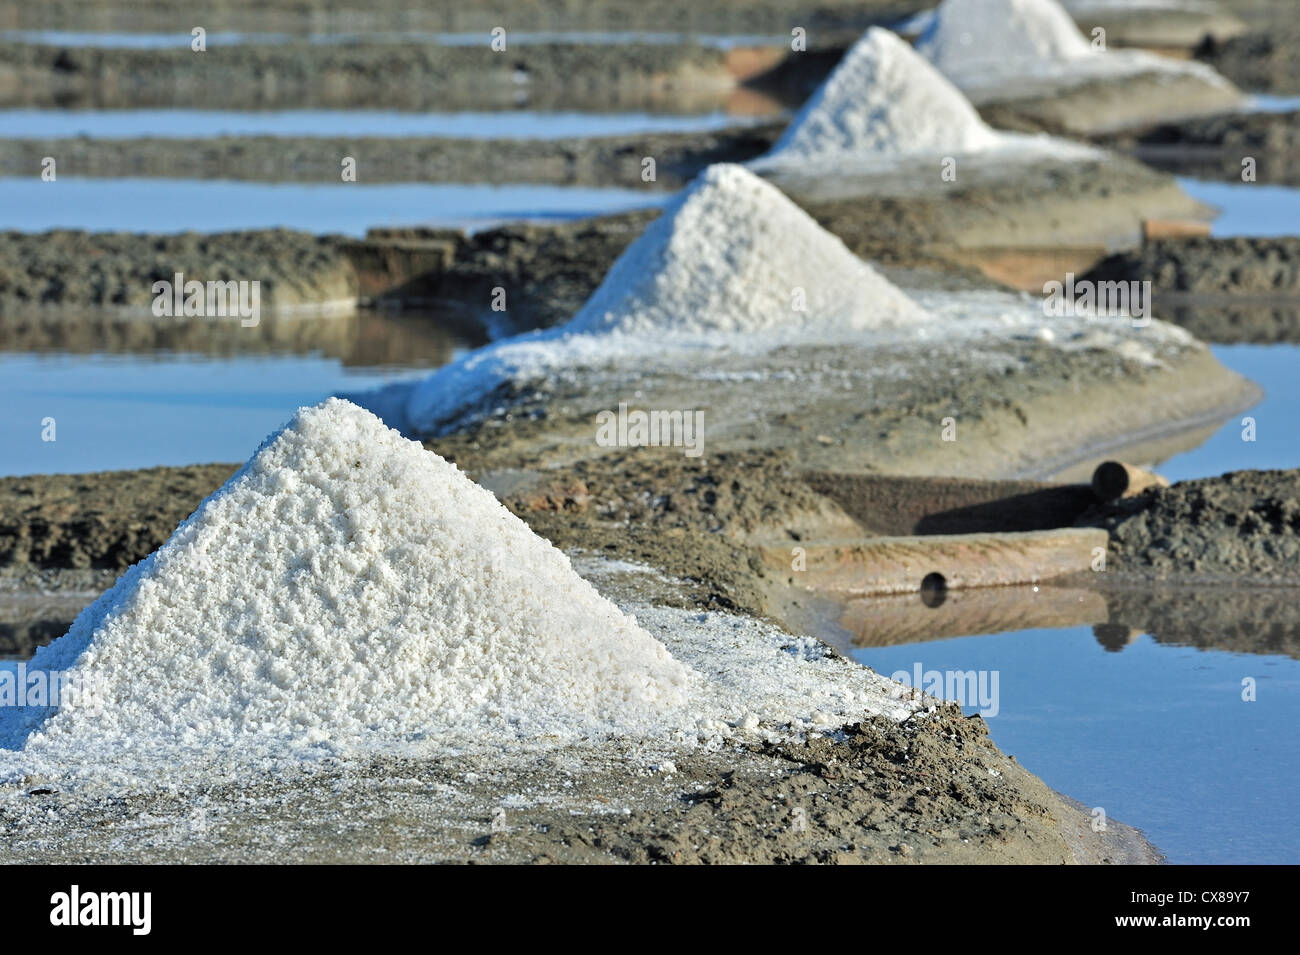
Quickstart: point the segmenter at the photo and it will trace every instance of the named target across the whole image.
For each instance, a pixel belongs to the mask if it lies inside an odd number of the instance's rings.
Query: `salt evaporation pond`
[[[445,137],[449,138],[546,140],[602,137],[671,132],[704,132],[746,125],[769,117],[737,116],[718,110],[702,113],[658,113],[636,112],[597,113],[521,110],[465,111],[434,113],[391,110],[277,110],[259,111],[156,108],[110,110],[0,109],[0,130],[10,139],[59,139],[85,137],[100,139],[150,138],[210,138],[229,136],[314,137]]]
[[[1217,237],[1257,236],[1268,237],[1300,235],[1300,188],[1258,183],[1224,183],[1179,177],[1178,182],[1184,191],[1195,199],[1222,210],[1211,225],[1211,235]]]
[[[360,182],[319,184],[238,182],[225,180],[60,178],[52,183],[34,177],[0,178],[0,229],[36,232],[59,228],[93,231],[212,232],[283,227],[312,232],[363,236],[370,227],[430,225],[483,228],[506,221],[573,219],[659,205],[671,195],[646,189],[598,188],[536,184],[503,185],[443,183],[372,184]]]
[[[1157,470],[1172,481],[1195,479],[1235,470],[1296,468],[1300,441],[1300,377],[1296,373],[1300,366],[1300,345],[1286,343],[1269,345],[1241,344],[1211,346],[1212,352],[1224,365],[1260,385],[1266,394],[1259,404],[1227,420],[1213,436],[1193,450],[1181,453],[1160,464]],[[1255,441],[1244,441],[1242,419],[1248,416],[1255,420]]]
[[[998,712],[987,719],[994,742],[1053,788],[1139,829],[1174,863],[1300,863],[1294,801],[1300,770],[1300,661],[1281,655],[1232,653],[1159,642],[1144,634],[1117,652],[1107,650],[1087,626],[972,636],[852,651],[851,657],[887,676],[900,671],[981,671],[998,674]],[[1242,701],[1242,679],[1256,679],[1257,701]],[[1271,622],[1263,615],[1250,623],[1265,631]]]
[[[1246,106],[1247,110],[1253,112],[1268,112],[1273,113],[1290,112],[1300,110],[1300,96],[1283,96],[1260,94],[1252,94]]]
[[[0,418],[0,475],[77,472],[243,460],[257,443],[299,407],[315,403],[332,394],[368,390],[422,374],[482,342],[482,338],[444,325],[431,334],[417,336],[400,322],[375,316],[363,321],[354,341],[335,348],[332,340],[307,353],[252,354],[188,353],[0,353],[0,401],[8,412]],[[46,416],[56,419],[56,441],[41,442],[40,423]],[[230,330],[231,339],[251,333],[235,324]],[[220,335],[213,335],[214,351],[219,352]]]

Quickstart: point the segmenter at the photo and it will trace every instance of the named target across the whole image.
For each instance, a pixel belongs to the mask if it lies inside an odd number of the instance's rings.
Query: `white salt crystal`
[[[992,91],[1009,98],[1041,88],[1044,82],[1064,86],[1149,73],[1194,77],[1210,85],[1231,89],[1231,84],[1206,64],[1178,61],[1135,50],[1110,51],[1094,45],[1080,31],[1070,14],[1055,0],[943,0],[917,44],[917,51],[962,89],[985,100]]]
[[[983,122],[964,94],[900,38],[886,29],[870,28],[846,54],[834,71],[794,118],[783,136],[755,168],[798,168],[832,162],[924,154],[969,153],[998,148],[1003,143],[1000,135]]]
[[[796,329],[805,333],[867,329],[925,321],[925,313],[774,186],[738,165],[720,164],[709,167],[662,212],[616,262],[602,283],[565,329],[572,332],[678,333],[747,332]]]
[[[303,410],[182,525],[162,548],[134,567],[78,617],[67,635],[38,651],[28,668],[94,674],[103,709],[65,708],[42,724],[47,711],[7,708],[0,716],[0,747],[26,745],[218,746],[246,737],[335,742],[422,737],[562,735],[633,731],[656,725],[684,706],[696,675],[571,569],[568,559],[448,462],[385,427],[372,415],[342,400]]]

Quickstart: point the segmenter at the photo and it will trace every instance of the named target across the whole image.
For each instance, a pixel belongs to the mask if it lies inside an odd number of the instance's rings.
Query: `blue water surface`
[[[49,140],[83,137],[101,139],[150,138],[209,138],[225,136],[315,137],[437,137],[475,139],[550,140],[672,132],[702,132],[752,124],[766,117],[736,116],[717,110],[700,113],[588,113],[576,111],[548,112],[525,110],[472,111],[436,113],[362,109],[356,110],[314,109],[251,111],[168,108],[95,110],[0,109],[0,138]]]
[[[1030,630],[853,651],[852,657],[885,675],[915,669],[997,671],[999,712],[987,720],[995,743],[1050,786],[1139,829],[1175,863],[1300,863],[1300,818],[1294,801],[1300,774],[1300,661],[1280,656],[1239,654],[1162,644],[1144,635],[1118,653],[1105,651],[1086,626],[1057,630]],[[1257,701],[1243,702],[1243,680],[1256,680]]]
[[[0,178],[0,230],[43,231],[56,228],[171,233],[186,231],[211,232],[282,227],[318,233],[338,233],[362,237],[369,227],[432,225],[480,228],[507,221],[579,218],[662,204],[669,194],[645,188],[599,188],[537,184],[503,185],[442,183],[265,183],[221,180],[60,178],[48,183],[34,176],[21,178]]]

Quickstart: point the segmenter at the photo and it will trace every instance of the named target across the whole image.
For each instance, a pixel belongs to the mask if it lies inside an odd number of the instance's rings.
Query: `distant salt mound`
[[[683,191],[622,255],[582,309],[564,328],[564,332],[681,333],[689,334],[773,332],[841,333],[925,322],[926,313],[772,185],[738,165],[712,165]]]
[[[769,154],[755,164],[756,168],[796,168],[875,158],[886,159],[915,155],[971,153],[998,148],[1005,140],[984,122],[960,90],[893,32],[872,27],[846,54],[838,66],[796,116]]]
[[[1192,75],[1214,85],[1231,85],[1205,64],[1178,62],[1138,51],[1107,51],[1095,47],[1080,31],[1070,13],[1056,0],[943,0],[917,43],[917,51],[961,89],[974,94],[990,88],[1009,87],[1012,93],[1023,91],[1026,81],[1052,81],[1062,84],[1128,76],[1146,72]]]
[[[503,386],[525,391],[532,382],[559,380],[584,367],[642,367],[648,355],[680,355],[679,368],[718,349],[763,351],[789,344],[833,344],[860,340],[866,332],[925,327],[929,314],[846,247],[772,185],[737,165],[714,165],[683,190],[624,252],[585,305],[563,326],[493,343],[439,369],[409,389],[402,415],[393,414],[393,394],[361,398],[409,433],[432,436],[463,417],[488,410],[483,404]]]
[[[1030,62],[1060,62],[1094,55],[1096,51],[1084,37],[1067,11],[1054,0],[945,0],[939,7],[929,28],[917,43],[917,50],[947,76],[958,80],[985,74],[991,71],[1007,72],[1010,64]]]
[[[632,732],[669,721],[699,677],[573,571],[567,558],[448,462],[388,429],[371,414],[337,398],[302,411],[156,550],[81,614],[66,635],[38,652],[28,668],[92,676],[99,710],[78,706],[58,711],[6,708],[0,718],[0,748],[74,748],[219,747],[260,740],[306,744],[431,739],[501,739]]]

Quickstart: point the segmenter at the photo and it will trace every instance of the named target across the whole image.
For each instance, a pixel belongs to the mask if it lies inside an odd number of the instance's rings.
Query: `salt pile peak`
[[[926,313],[775,187],[739,165],[712,165],[684,190],[622,255],[582,309],[564,328],[565,332],[688,333],[791,331],[802,333],[860,331],[926,321]]]
[[[1069,13],[1054,0],[943,0],[930,26],[918,42],[917,49],[945,75],[961,78],[989,71],[1005,72],[1015,64],[1027,61],[1060,62],[1091,56],[1097,53],[1081,33]]]
[[[1232,85],[1206,64],[1176,61],[1137,50],[1107,51],[1092,44],[1079,29],[1070,14],[1057,0],[943,0],[917,44],[917,50],[958,86],[980,99],[987,90],[1004,90],[1012,94],[1024,92],[1026,80],[1064,84],[1122,78],[1144,73],[1181,76],[1230,91]]]
[[[756,163],[757,168],[803,168],[811,164],[891,158],[922,154],[937,155],[978,152],[999,147],[1004,140],[983,121],[963,93],[899,37],[886,29],[871,28],[851,47],[837,67],[796,116],[770,153]]]
[[[14,710],[0,717],[0,747],[154,747],[208,747],[270,739],[291,744],[413,739],[494,741],[529,736],[571,737],[658,727],[683,705],[699,677],[573,571],[567,558],[448,462],[388,429],[373,415],[345,401],[332,399],[299,412],[159,548],[80,615],[66,635],[38,652],[28,669],[66,671],[92,677],[99,709]]]

